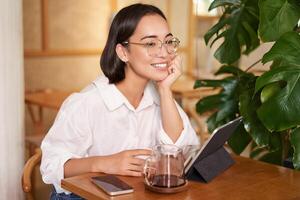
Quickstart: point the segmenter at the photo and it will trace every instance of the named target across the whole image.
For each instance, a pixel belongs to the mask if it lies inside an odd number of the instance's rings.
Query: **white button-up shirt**
[[[163,129],[160,110],[160,98],[153,83],[149,82],[146,87],[141,101],[139,105],[136,109],[132,106],[122,93],[118,90],[114,84],[109,84],[107,78],[103,76],[95,81],[82,92],[73,94],[65,100],[57,116],[53,125],[44,139],[41,146],[42,152],[41,173],[44,182],[55,186],[57,192],[69,192],[64,190],[60,187],[60,183],[64,176],[64,163],[71,158],[80,158],[88,156],[101,156],[114,154],[125,150],[150,148],[158,144],[173,144],[172,140],[168,136]],[[181,147],[188,145],[199,145],[199,140],[191,125],[187,116],[181,108],[176,104],[181,117],[183,121],[184,129],[174,145]]]

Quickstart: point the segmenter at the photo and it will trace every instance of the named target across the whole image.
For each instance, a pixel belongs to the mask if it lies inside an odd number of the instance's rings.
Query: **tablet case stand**
[[[204,148],[200,153],[186,174],[186,178],[190,180],[194,180],[204,182],[209,182],[214,178],[234,164],[234,161],[229,154],[223,147],[224,143],[228,140],[238,126],[242,126],[242,122],[243,118],[239,117],[218,128],[213,132],[214,137],[211,137],[207,144]]]
[[[234,164],[234,161],[229,154],[224,148],[225,147],[220,147],[219,149],[198,161],[194,163],[192,168],[189,172],[186,178],[190,180],[194,180],[204,182],[209,182],[214,178]]]

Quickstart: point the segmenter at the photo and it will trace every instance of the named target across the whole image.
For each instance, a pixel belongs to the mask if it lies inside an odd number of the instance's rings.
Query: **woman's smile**
[[[154,63],[150,65],[152,66],[156,69],[165,71],[166,69],[167,71],[168,66],[167,62],[164,62],[160,63]]]

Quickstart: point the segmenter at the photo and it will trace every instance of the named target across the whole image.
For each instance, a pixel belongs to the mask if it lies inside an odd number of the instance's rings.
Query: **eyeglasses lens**
[[[148,54],[152,56],[159,54],[161,50],[163,44],[167,50],[168,53],[170,54],[174,54],[177,50],[179,46],[180,41],[176,38],[171,38],[167,40],[163,42],[162,42],[158,39],[154,39],[147,43]]]

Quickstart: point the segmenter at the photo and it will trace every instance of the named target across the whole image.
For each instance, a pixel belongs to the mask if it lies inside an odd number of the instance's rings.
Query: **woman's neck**
[[[144,90],[148,82],[148,80],[143,79],[139,77],[130,76],[129,74],[126,74],[126,78],[122,81],[116,84],[116,86],[119,90],[127,99],[134,108],[137,108],[140,103],[143,96]]]

